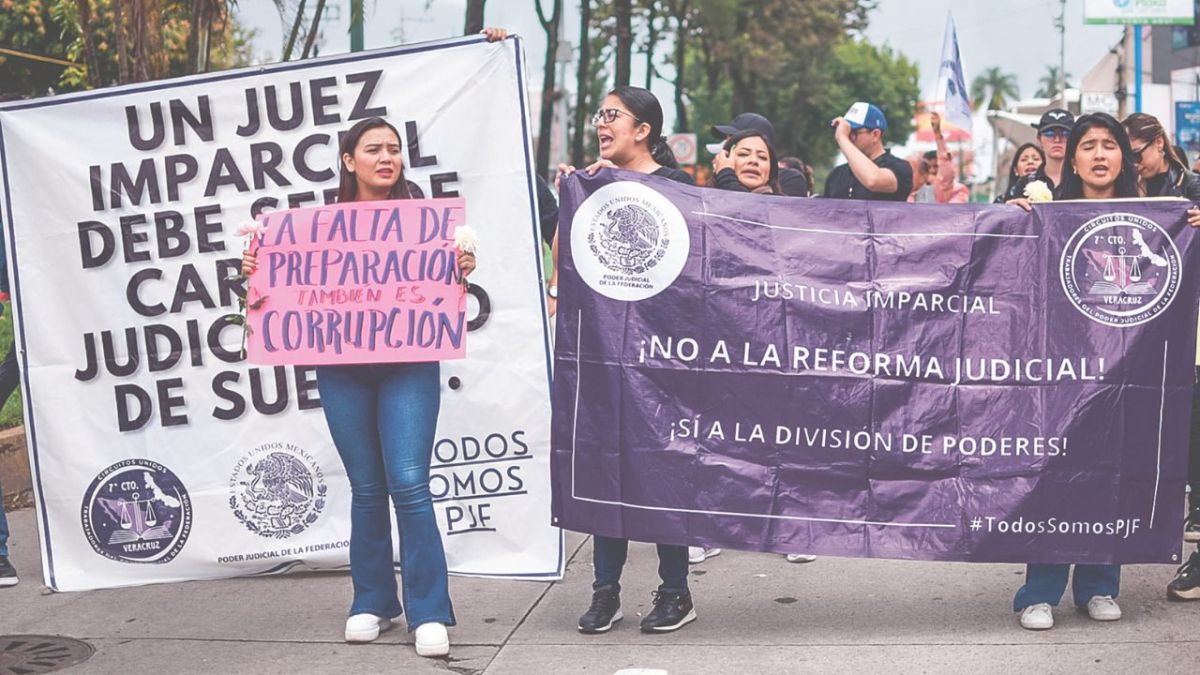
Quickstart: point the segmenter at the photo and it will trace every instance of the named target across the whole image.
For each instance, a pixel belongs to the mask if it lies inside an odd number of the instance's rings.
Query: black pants
[[[0,407],[2,407],[19,384],[19,370],[15,354],[15,345],[11,345],[6,355],[0,365]]]

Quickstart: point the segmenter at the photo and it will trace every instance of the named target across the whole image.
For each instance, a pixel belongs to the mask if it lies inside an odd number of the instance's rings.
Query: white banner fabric
[[[348,564],[351,492],[320,408],[314,368],[249,366],[241,359],[242,327],[227,320],[240,312],[235,291],[244,239],[234,234],[259,211],[333,201],[337,191],[338,135],[359,119],[381,115],[401,131],[406,177],[428,197],[463,196],[480,244],[469,309],[468,359],[441,364],[442,401],[430,483],[452,573],[509,578],[558,579],[563,571],[563,541],[549,514],[550,340],[545,310],[523,54],[519,37],[492,44],[473,37],[17,102],[0,107],[0,186],[46,585],[62,591],[280,572],[299,564],[324,569]]]

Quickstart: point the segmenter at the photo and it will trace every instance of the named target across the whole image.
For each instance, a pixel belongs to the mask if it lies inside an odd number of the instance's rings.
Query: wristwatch
[[[553,299],[558,299],[558,286],[555,284],[548,284],[547,287],[547,296]]]

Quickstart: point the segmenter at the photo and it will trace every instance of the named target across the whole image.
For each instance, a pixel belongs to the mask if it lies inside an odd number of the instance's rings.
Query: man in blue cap
[[[906,201],[911,191],[913,177],[911,164],[893,155],[883,147],[883,136],[887,128],[886,118],[878,107],[866,102],[855,102],[845,115],[834,119],[832,123],[838,148],[847,159],[847,163],[833,168],[825,184],[824,196],[833,198],[899,201]]]

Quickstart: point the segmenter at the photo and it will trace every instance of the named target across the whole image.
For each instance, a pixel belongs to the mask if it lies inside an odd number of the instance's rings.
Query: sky
[[[886,44],[919,64],[922,96],[933,88],[947,13],[953,9],[967,83],[986,68],[996,66],[1017,76],[1021,97],[1032,97],[1048,64],[1057,65],[1059,58],[1059,35],[1053,20],[1060,10],[1060,0],[879,0],[864,36],[875,44]],[[454,36],[462,32],[465,0],[366,0],[365,44],[367,49]],[[1121,38],[1121,27],[1084,25],[1082,0],[1066,1],[1066,70],[1076,84],[1096,61]],[[545,51],[545,38],[534,8],[534,0],[488,0],[485,24],[508,28],[526,38],[527,60],[532,73],[537,73]],[[264,62],[276,61],[282,51],[283,31],[278,13],[270,0],[239,0],[237,13],[241,22],[259,32],[254,42],[255,57]],[[319,53],[330,54],[348,51],[349,0],[328,0]],[[578,0],[564,0],[564,18],[567,40],[577,40]],[[652,88],[662,101],[669,101],[673,91],[667,83],[659,81]],[[644,81],[643,59],[635,57],[632,78],[635,84]],[[673,114],[672,106],[666,105],[668,119]],[[548,9],[551,0],[541,0]],[[538,76],[532,86],[541,85]]]

